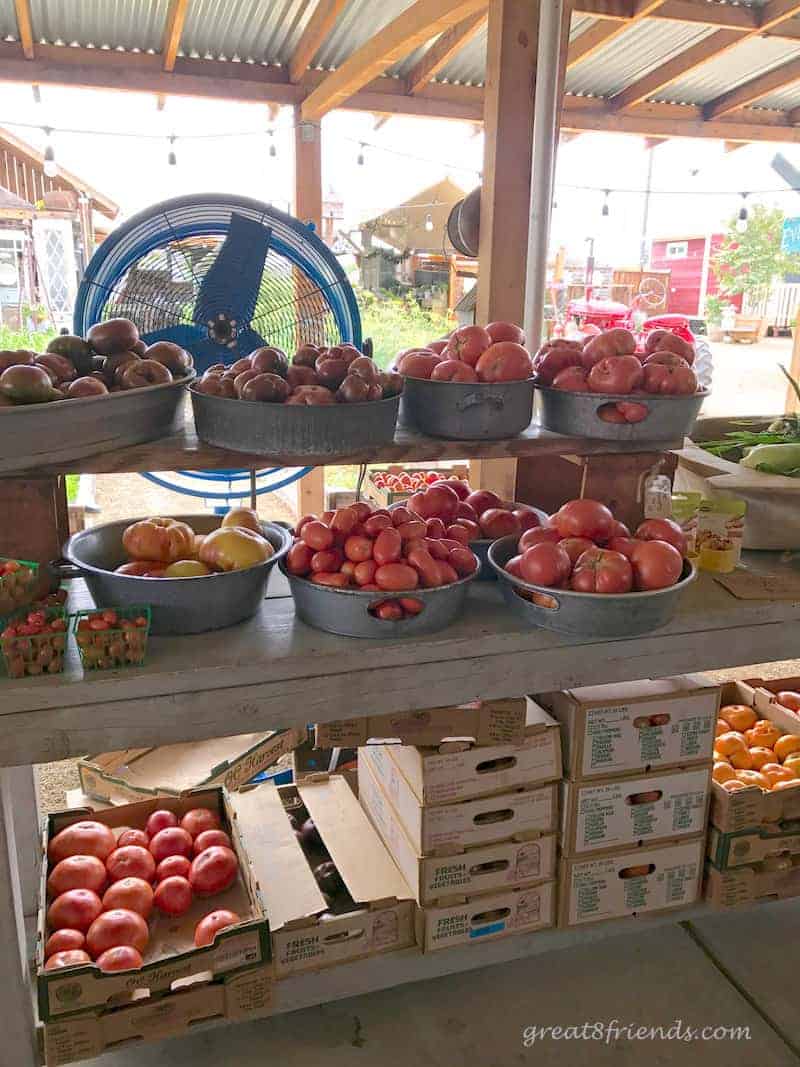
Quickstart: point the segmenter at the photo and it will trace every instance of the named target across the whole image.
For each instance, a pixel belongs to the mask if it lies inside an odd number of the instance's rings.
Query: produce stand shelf
[[[661,451],[681,447],[682,440],[653,443],[637,443],[634,449],[628,442],[613,442],[558,435],[533,424],[517,437],[498,441],[459,441],[428,437],[413,430],[398,426],[393,444],[372,447],[342,456],[295,454],[256,455],[221,449],[198,440],[192,420],[188,417],[180,433],[158,440],[69,461],[49,461],[47,456],[36,457],[35,472],[37,477],[70,473],[89,473],[98,474],[185,469],[197,471],[232,468],[258,468],[275,465],[294,467],[331,463],[430,462],[446,459],[457,460],[503,458],[539,455],[588,455],[614,453]],[[2,475],[6,477],[18,477],[26,472],[21,470]]]
[[[486,583],[472,588],[462,617],[444,632],[418,639],[372,641],[338,637],[308,627],[296,619],[291,598],[269,599],[254,619],[226,630],[184,637],[151,638],[146,665],[135,670],[99,672],[84,676],[73,647],[63,674],[50,678],[0,679],[0,766],[43,762],[81,754],[220,736],[318,721],[426,707],[479,698],[504,697],[583,684],[597,684],[792,658],[796,655],[800,601],[738,600],[708,575],[702,575],[686,592],[674,621],[652,635],[624,640],[569,638],[539,629],[524,628],[506,609],[497,590]],[[796,566],[774,554],[745,555],[745,564],[777,573],[796,573]],[[89,606],[86,590],[76,581],[70,599],[70,608]]]

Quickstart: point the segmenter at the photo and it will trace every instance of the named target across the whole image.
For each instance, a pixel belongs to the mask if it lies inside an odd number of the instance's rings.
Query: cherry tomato
[[[121,945],[106,950],[97,957],[96,964],[102,972],[113,972],[140,969],[143,965],[142,955],[133,946]]]
[[[101,860],[94,856],[71,856],[59,862],[52,870],[47,881],[47,892],[52,897],[56,897],[72,889],[88,889],[98,894],[102,893],[107,883],[107,873],[105,865]]]
[[[402,548],[402,542],[401,535],[394,528],[386,528],[379,533],[373,545],[373,558],[379,566],[396,562],[401,558]]]
[[[138,877],[127,877],[114,883],[106,892],[102,900],[103,906],[106,911],[120,908],[134,911],[146,919],[150,916],[153,906],[153,890],[149,883]]]
[[[311,571],[311,562],[314,552],[304,541],[297,541],[289,550],[286,557],[286,566],[290,573],[297,576],[305,576]]]
[[[85,935],[80,931],[67,928],[62,928],[51,934],[46,943],[44,953],[45,959],[49,959],[54,953],[83,949],[85,944]]]
[[[193,851],[195,857],[210,847],[215,846],[220,846],[231,847],[231,840],[228,834],[220,829],[203,830],[194,840]]]
[[[142,879],[147,882],[151,882],[155,874],[156,861],[152,852],[153,844],[161,834],[176,833],[175,828],[160,831],[150,842],[150,850],[134,845],[124,846],[115,850],[109,857],[106,864],[110,882],[113,883],[125,878],[133,877]]]
[[[161,831],[153,837],[150,843],[150,851],[153,861],[153,872],[148,880],[151,880],[155,871],[155,865],[170,855],[182,855],[187,857],[191,856],[193,844],[192,836],[186,829],[182,827],[170,827]]]
[[[346,540],[344,546],[344,553],[347,559],[357,564],[371,559],[373,552],[373,542],[371,538],[367,536],[355,536],[351,535]]]
[[[307,523],[303,530],[303,535],[302,540],[311,548],[315,551],[322,551],[331,548],[334,543],[334,532],[327,526],[321,522],[314,521]]]
[[[47,912],[47,922],[51,929],[55,930],[66,928],[79,931],[85,933],[103,910],[102,902],[97,893],[87,889],[72,889],[62,894],[54,900]]]
[[[215,894],[229,888],[236,880],[238,872],[238,861],[234,852],[229,848],[221,846],[213,846],[203,852],[193,860],[189,877],[189,881],[195,894],[202,896]]]
[[[147,820],[145,829],[150,838],[154,836],[160,831],[166,828],[179,826],[179,821],[176,815],[171,811],[164,809],[160,809],[152,813]]]
[[[181,876],[170,876],[159,883],[154,894],[154,904],[156,908],[166,914],[173,916],[179,916],[185,914],[191,906],[193,898],[192,888],[188,879]]]
[[[195,928],[194,941],[196,947],[204,947],[212,944],[218,932],[242,921],[239,915],[232,911],[224,909],[219,909],[209,913],[200,920]]]
[[[102,914],[93,922],[87,934],[87,950],[96,959],[107,950],[120,946],[131,946],[141,953],[147,946],[149,939],[149,930],[146,922],[138,913],[125,909],[113,909]]]
[[[377,569],[377,565],[373,559],[368,559],[355,565],[354,576],[357,585],[362,586],[373,582],[375,573]]]
[[[45,965],[45,970],[52,970],[65,967],[79,966],[85,964],[91,964],[91,958],[84,950],[70,950],[57,952],[48,959]]]
[[[412,566],[398,562],[391,562],[378,567],[375,574],[375,582],[380,588],[390,591],[402,591],[416,589],[419,583],[419,576],[417,570]]]
[[[137,845],[144,848],[148,848],[150,839],[148,834],[142,830],[134,829],[129,829],[122,832],[117,839],[117,847],[121,847],[127,845]]]
[[[48,847],[48,856],[51,864],[56,864],[67,857],[77,855],[92,855],[104,861],[116,847],[116,839],[110,828],[102,823],[91,820],[82,820],[67,827],[54,836]]]
[[[672,545],[660,540],[639,542],[634,549],[631,557],[636,590],[652,590],[670,587],[679,580],[683,567],[683,560],[679,551]]]
[[[179,876],[187,878],[191,867],[191,862],[186,856],[173,855],[165,858],[158,865],[156,871],[156,880],[159,882],[173,876]]]
[[[315,584],[339,588],[345,588],[349,586],[350,580],[346,574],[337,571],[335,572],[318,572],[313,575],[311,580]]]

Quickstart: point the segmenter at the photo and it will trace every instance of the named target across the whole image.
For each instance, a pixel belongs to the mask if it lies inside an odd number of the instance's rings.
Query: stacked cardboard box
[[[768,793],[756,786],[728,793],[718,782],[713,782],[705,880],[705,896],[715,908],[726,909],[766,899],[779,899],[800,895],[800,787]],[[787,679],[779,682],[729,683],[722,687],[721,704],[740,704],[753,707],[759,717],[769,719],[784,732],[800,734],[800,719],[775,701],[774,691],[793,688],[797,679]]]
[[[517,743],[474,744],[454,709],[441,717],[451,734],[462,734],[462,740],[426,737],[427,745],[375,744],[359,748],[359,799],[417,900],[417,941],[424,952],[554,926],[556,902],[556,840],[561,753],[558,725],[540,706],[524,699],[502,702],[507,713],[513,714],[520,734]],[[491,717],[488,703],[481,708],[484,718]]]
[[[719,689],[696,675],[675,678],[584,688],[546,694],[536,698],[562,726],[566,778],[562,785],[559,927],[575,926],[622,916],[657,912],[689,905],[697,898],[702,873],[714,729],[719,706]]]

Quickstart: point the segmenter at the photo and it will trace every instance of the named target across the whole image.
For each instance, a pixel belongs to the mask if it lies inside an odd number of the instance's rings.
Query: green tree
[[[744,295],[749,303],[756,306],[767,298],[774,283],[788,273],[800,272],[800,255],[783,253],[781,246],[782,226],[785,214],[779,209],[757,204],[750,208],[747,227],[742,233],[737,230],[738,213],[729,221],[727,233],[711,264],[719,280],[722,296]]]

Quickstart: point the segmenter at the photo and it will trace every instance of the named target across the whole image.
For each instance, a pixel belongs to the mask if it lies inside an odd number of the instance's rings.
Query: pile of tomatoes
[[[476,383],[488,383],[526,380],[532,376],[532,361],[526,345],[525,333],[517,324],[498,320],[484,327],[477,325],[466,325],[458,328],[445,338],[430,342],[426,346],[401,351],[396,358],[397,371],[403,376],[445,382]]]
[[[75,634],[84,667],[91,669],[110,669],[127,665],[140,665],[144,660],[148,627],[148,618],[136,611],[129,617],[121,616],[116,610],[104,610],[79,616],[76,627]]]
[[[644,520],[632,537],[627,526],[615,519],[610,509],[600,502],[588,499],[569,501],[550,517],[548,524],[524,531],[518,542],[518,553],[507,562],[505,570],[514,577],[532,585],[596,594],[623,594],[635,591],[650,591],[667,588],[677,583],[683,571],[686,537],[679,525],[668,519],[656,518]]]
[[[53,674],[62,672],[64,663],[64,654],[67,638],[67,621],[61,609],[41,607],[33,610],[9,623],[0,634],[0,645],[5,659],[8,676],[16,678],[46,673]]]
[[[396,473],[388,471],[379,470],[370,472],[370,479],[377,489],[385,489],[394,493],[408,493],[420,490],[441,480],[443,475],[434,471],[405,471],[401,473]]]
[[[473,491],[465,479],[449,478],[437,482],[428,488],[414,494],[406,502],[406,507],[427,524],[428,536],[452,538],[466,544],[480,540],[491,540],[510,535],[517,535],[540,524],[539,514],[528,504],[505,501],[489,490]]]
[[[732,792],[755,786],[765,791],[778,791],[800,788],[800,736],[785,732],[768,719],[759,719],[754,709],[746,705],[723,705],[717,722],[714,753],[713,779],[727,791]]]
[[[30,602],[33,598],[36,581],[36,569],[23,561],[12,559],[0,559],[0,617],[8,615]]]
[[[50,867],[46,890],[51,901],[47,912],[48,936],[44,951],[46,971],[95,963],[103,972],[141,968],[150,936],[148,921],[154,909],[172,918],[186,914],[195,897],[210,897],[233,886],[238,874],[238,860],[217,813],[207,808],[195,808],[186,813],[180,820],[174,812],[164,809],[151,813],[143,829],[124,829],[117,837],[109,825],[93,820],[77,821],[54,835],[47,850]],[[241,921],[236,913],[223,909],[207,913],[195,927],[195,946],[211,945],[218,931]]]

